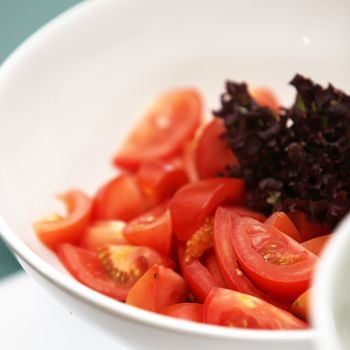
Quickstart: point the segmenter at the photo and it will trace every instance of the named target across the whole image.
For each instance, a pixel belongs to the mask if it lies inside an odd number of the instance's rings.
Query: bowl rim
[[[119,302],[93,290],[80,283],[73,278],[57,270],[47,262],[32,251],[16,234],[0,214],[0,236],[13,253],[20,258],[42,277],[63,291],[95,308],[102,310],[110,315],[147,326],[183,334],[190,334],[205,337],[227,339],[246,340],[252,342],[268,341],[273,342],[285,341],[296,344],[313,341],[316,337],[316,329],[289,331],[275,331],[257,330],[235,329],[211,325],[207,325],[175,319],[144,310]],[[116,0],[103,0],[95,1],[89,0],[80,3],[72,7],[43,26],[22,43],[3,63],[0,70],[0,87],[6,86],[7,82],[11,81],[11,75],[27,56],[35,55],[36,49],[51,39],[52,35],[60,31],[61,27],[84,16],[88,13],[98,13],[97,9],[116,2]],[[122,0],[117,0],[122,4]]]
[[[314,287],[312,291],[311,304],[311,314],[312,322],[320,335],[317,341],[321,349],[333,349],[335,350],[342,349],[337,333],[333,307],[333,293],[336,280],[338,276],[337,273],[338,267],[342,262],[350,243],[350,213],[344,218],[335,231],[332,238],[325,248],[322,254],[322,258],[316,271],[314,282]]]

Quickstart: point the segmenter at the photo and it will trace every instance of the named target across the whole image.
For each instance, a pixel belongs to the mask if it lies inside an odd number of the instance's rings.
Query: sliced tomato
[[[272,110],[279,111],[279,104],[277,99],[275,95],[272,91],[271,89],[264,87],[256,87],[258,88],[254,88],[251,90],[251,94],[253,97],[258,103],[260,106],[271,108]]]
[[[243,181],[239,179],[227,178],[217,178],[215,179],[210,179],[188,184],[184,186],[176,192],[169,205],[172,219],[173,230],[179,240],[188,240],[197,229],[202,226],[205,220],[221,203],[226,202],[234,204],[239,204],[244,201],[245,193],[245,186]]]
[[[184,301],[188,291],[185,280],[178,274],[172,270],[158,265],[153,265],[134,285],[127,296],[126,303],[143,309],[155,312],[161,312],[162,310],[170,305]]]
[[[107,244],[120,244],[124,245],[129,243],[122,232],[126,224],[122,221],[97,221],[90,225],[86,228],[84,233],[80,241],[79,245],[84,248],[93,250],[97,250],[101,247]]]
[[[219,288],[213,288],[205,301],[203,309],[203,318],[205,323],[237,328],[264,329],[307,329],[308,325],[288,312],[266,302],[258,298],[232,290]]]
[[[275,227],[298,242],[301,242],[301,237],[296,227],[290,218],[283,212],[274,212],[270,217],[266,219],[265,224],[271,225]]]
[[[197,169],[195,162],[194,155],[195,147],[196,141],[195,143],[195,138],[194,138],[184,146],[182,160],[184,168],[185,169],[190,182],[195,182],[199,180]]]
[[[189,262],[185,262],[185,251],[184,247],[180,246],[179,249],[179,261],[181,268],[183,276],[188,284],[194,296],[198,301],[203,302],[213,287],[223,287],[217,280],[200,261],[199,259],[193,259]]]
[[[306,291],[297,298],[292,305],[290,311],[297,316],[306,321],[310,320],[310,302],[311,290],[309,289]]]
[[[226,173],[227,167],[238,166],[238,161],[226,142],[223,137],[226,131],[223,120],[221,119],[215,118],[206,125],[203,129],[195,144],[194,157],[198,174],[201,179],[205,179],[217,176]]]
[[[180,319],[202,323],[203,321],[203,306],[202,304],[194,303],[181,303],[177,304],[174,304],[169,306],[162,310],[161,314],[168,316]]]
[[[52,249],[56,249],[57,245],[63,243],[78,243],[84,231],[90,220],[92,211],[92,200],[87,195],[80,191],[76,190],[72,190],[57,196],[65,205],[68,215],[65,217],[55,214],[47,217],[33,223],[33,227],[39,239],[48,247]]]
[[[181,167],[170,162],[166,162],[158,160],[150,160],[142,163],[138,171],[137,176],[138,182],[140,187],[143,192],[153,203],[157,204],[163,201],[172,195],[173,195],[176,190],[188,182],[188,177],[186,171]]]
[[[231,208],[220,207],[215,211],[214,228],[214,247],[219,267],[223,278],[227,286],[232,289],[255,296],[262,297],[263,295],[250,281],[240,267],[238,263],[238,258],[233,247],[232,241],[233,225],[233,220],[239,216],[232,211]]]
[[[191,139],[201,122],[203,112],[202,99],[200,95],[196,90],[190,89],[180,89],[171,91],[159,97],[158,99],[146,114],[144,118],[131,133],[125,141],[121,149],[114,159],[115,165],[131,170],[137,169],[142,162],[146,160],[151,160],[168,159],[180,152],[184,144]]]
[[[332,236],[332,234],[330,234],[326,235],[320,236],[304,242],[302,243],[303,247],[310,251],[314,254],[318,256],[320,256],[323,250],[327,244],[329,240]]]
[[[71,244],[66,243],[58,245],[57,252],[59,258],[68,271],[81,283],[99,292],[121,301],[124,301],[131,287],[132,283],[121,283],[111,278],[105,271],[98,257],[98,254],[94,251],[81,248]]]
[[[232,213],[242,217],[247,217],[252,218],[258,221],[263,222],[266,220],[266,217],[262,214],[254,211],[242,206],[236,206],[228,207],[227,205],[226,209],[230,210]]]
[[[301,238],[302,241],[306,241],[318,236],[325,235],[330,233],[328,229],[320,224],[315,222],[315,223],[309,221],[306,214],[300,211],[295,211],[297,212],[291,212],[287,213],[287,214],[293,222],[298,230],[300,234]]]
[[[233,222],[233,226],[232,243],[242,269],[246,274],[254,283],[258,287],[263,291],[274,296],[294,299],[308,288],[310,284],[318,258],[306,249],[300,244],[273,226],[263,224],[253,219],[247,218],[236,218]]]
[[[211,252],[205,256],[204,259],[203,263],[206,268],[214,278],[219,286],[226,287],[226,284],[221,274],[221,273],[216,256],[214,252]]]
[[[124,174],[125,175],[120,175],[107,182],[96,194],[94,202],[94,216],[96,220],[118,220],[129,221],[142,213],[148,206],[148,205],[134,177],[130,175]]]
[[[169,255],[171,247],[172,237],[172,231],[170,213],[167,208],[167,204],[163,204],[129,222],[123,231],[124,235],[129,242],[136,245],[147,246],[165,255]]]

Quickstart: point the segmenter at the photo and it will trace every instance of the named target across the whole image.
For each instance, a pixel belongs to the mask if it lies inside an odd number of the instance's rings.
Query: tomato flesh
[[[187,294],[187,287],[186,283],[182,277],[171,269],[157,265],[153,265],[134,285],[127,296],[126,303],[147,310],[155,312],[160,312],[169,305],[175,304],[183,301]]]
[[[90,198],[81,191],[71,190],[58,196],[58,198],[62,200],[66,207],[68,214],[65,218],[58,215],[53,215],[36,222],[33,225],[35,231],[38,237],[45,245],[51,249],[56,249],[59,244],[64,243],[77,243],[80,239],[84,232],[85,227],[87,226],[90,220],[92,211],[92,202]]]
[[[202,304],[194,303],[180,303],[178,304],[174,304],[169,306],[162,310],[162,314],[167,316],[185,320],[197,322],[202,323],[203,321],[203,306]]]
[[[297,298],[293,303],[290,310],[291,312],[300,318],[306,321],[308,321],[310,317],[310,302],[311,290],[309,289],[306,291]]]
[[[195,149],[194,152],[195,162],[198,174],[201,179],[205,179],[217,176],[226,173],[227,167],[238,166],[238,160],[232,152],[223,138],[226,131],[223,120],[221,119],[215,118],[204,127],[200,135],[196,141]]]
[[[171,214],[173,229],[176,236],[179,240],[188,240],[197,229],[202,226],[205,220],[216,208],[220,203],[227,202],[234,204],[239,204],[243,202],[245,195],[245,186],[243,181],[239,179],[227,178],[218,178],[199,181],[194,183],[187,184],[177,191],[171,200],[169,206]]]
[[[146,114],[144,118],[131,133],[125,141],[121,149],[114,159],[115,165],[130,170],[136,170],[144,160],[163,160],[168,159],[180,152],[182,147],[187,141],[191,139],[202,119],[202,98],[196,90],[192,89],[180,89],[171,91],[159,97],[152,107]]]
[[[302,246],[314,254],[318,256],[320,256],[322,253],[329,240],[331,239],[332,235],[333,234],[330,234],[326,235],[320,236],[304,242],[303,241]]]
[[[278,308],[258,298],[232,290],[219,288],[214,288],[209,294],[205,301],[203,309],[203,317],[205,322],[212,324],[237,328],[266,329],[303,329],[308,328],[307,324],[286,311]]]
[[[277,229],[272,226],[263,224],[253,219],[247,218],[238,218],[233,221],[233,226],[232,243],[242,269],[254,283],[258,287],[264,292],[280,298],[294,299],[309,287],[318,258],[294,240]]]
[[[129,222],[123,230],[123,234],[130,243],[141,246],[147,246],[165,255],[169,255],[171,247],[172,237],[172,231],[170,213],[166,205],[163,204]]]
[[[288,216],[283,212],[274,212],[267,220],[266,218],[265,224],[274,226],[275,227],[298,242],[301,242],[301,237],[297,229],[294,224]]]

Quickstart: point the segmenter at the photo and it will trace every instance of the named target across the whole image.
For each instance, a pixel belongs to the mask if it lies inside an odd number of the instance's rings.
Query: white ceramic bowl
[[[317,340],[320,350],[343,350],[350,349],[350,276],[349,272],[350,262],[350,216],[348,216],[339,226],[334,237],[326,248],[316,275],[312,301],[312,309],[313,323],[319,332],[319,336]]]
[[[162,0],[135,1],[97,0],[83,3],[58,18],[34,35],[17,50],[0,69],[0,163],[0,231],[6,242],[19,259],[23,267],[45,288],[60,301],[76,312],[105,330],[131,349],[232,349],[249,350],[261,348],[272,350],[291,349],[312,350],[316,334],[314,330],[281,332],[229,329],[179,321],[130,307],[97,293],[78,283],[64,270],[55,256],[38,242],[31,228],[31,221],[56,207],[51,195],[67,188],[79,186],[93,193],[99,184],[113,173],[109,160],[134,121],[150,99],[168,87],[193,85],[201,89],[207,102],[207,111],[218,106],[218,98],[226,78],[249,81],[254,85],[268,84],[278,92],[283,102],[291,102],[294,91],[286,84],[296,72],[304,73],[323,83],[330,81],[342,88],[350,90],[348,30],[349,3],[345,0],[336,2],[313,0],[307,2],[257,1],[215,1],[191,0],[166,2]]]

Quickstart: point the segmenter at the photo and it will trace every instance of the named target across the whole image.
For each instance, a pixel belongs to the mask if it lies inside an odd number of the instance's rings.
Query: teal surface
[[[48,21],[80,1],[76,0],[0,0],[0,64],[4,61],[9,54],[31,34]],[[19,265],[15,259],[0,240],[0,279],[20,269]]]

